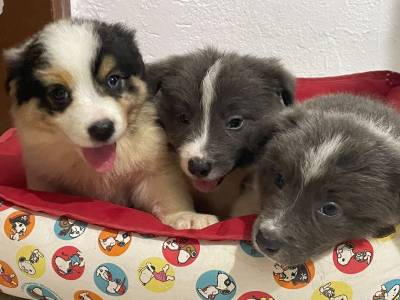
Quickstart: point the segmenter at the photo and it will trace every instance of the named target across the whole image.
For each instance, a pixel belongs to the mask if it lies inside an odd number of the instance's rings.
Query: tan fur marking
[[[112,69],[116,66],[116,62],[114,57],[109,55],[106,56],[105,55],[101,62],[98,72],[97,77],[101,79],[105,79]]]
[[[55,67],[39,70],[35,73],[41,81],[47,85],[58,84],[60,84],[70,89],[71,90],[73,89],[75,85],[75,81],[73,76],[67,71],[61,68]]]

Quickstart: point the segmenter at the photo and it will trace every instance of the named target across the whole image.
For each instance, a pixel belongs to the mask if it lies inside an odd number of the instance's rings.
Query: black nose
[[[96,140],[97,141],[104,142],[108,140],[113,134],[115,130],[114,125],[114,124],[111,120],[106,119],[102,120],[101,120],[94,123],[88,128],[88,132],[92,139]]]
[[[193,158],[189,160],[188,165],[189,172],[194,175],[200,177],[206,177],[210,172],[212,168],[212,166],[210,162],[209,161],[198,158]]]
[[[282,245],[281,241],[272,233],[270,233],[259,230],[256,235],[256,242],[260,249],[267,254],[274,254],[278,252],[281,249]]]

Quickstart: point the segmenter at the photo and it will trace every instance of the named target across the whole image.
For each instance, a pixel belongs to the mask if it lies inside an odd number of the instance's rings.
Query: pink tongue
[[[219,180],[205,181],[207,180],[200,180],[196,179],[198,180],[192,180],[193,186],[198,190],[205,193],[208,193],[214,190],[218,187],[219,183]]]
[[[116,143],[100,147],[90,148],[82,148],[82,152],[85,158],[88,162],[90,164],[99,172],[105,172],[110,171],[113,167],[116,156]]]

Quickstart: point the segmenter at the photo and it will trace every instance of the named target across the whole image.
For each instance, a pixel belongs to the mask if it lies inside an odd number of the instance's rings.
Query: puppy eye
[[[48,94],[49,97],[52,102],[59,104],[64,104],[68,103],[70,99],[70,95],[69,92],[64,86],[60,85],[56,85],[51,87],[50,88]]]
[[[330,217],[333,217],[339,214],[340,209],[338,205],[334,202],[326,202],[320,207],[319,211],[322,215]]]
[[[232,130],[236,130],[240,129],[243,125],[244,120],[243,119],[241,116],[232,116],[234,117],[230,117],[227,123],[227,129]]]
[[[190,122],[188,115],[184,113],[180,114],[177,117],[178,121],[183,124],[189,124]]]
[[[276,186],[280,189],[282,189],[285,183],[285,180],[282,174],[277,173],[275,174],[274,175],[274,182]]]
[[[117,89],[121,87],[123,78],[119,75],[115,74],[112,74],[108,76],[106,81],[109,88],[113,90]]]

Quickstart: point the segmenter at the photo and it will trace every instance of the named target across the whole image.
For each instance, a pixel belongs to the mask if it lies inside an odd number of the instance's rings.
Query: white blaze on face
[[[61,21],[46,27],[40,38],[44,45],[46,54],[51,67],[53,67],[68,73],[72,78],[74,86],[70,87],[72,90],[72,103],[67,107],[65,111],[55,116],[54,120],[73,143],[81,147],[94,147],[93,143],[90,138],[87,129],[94,123],[101,120],[108,119],[114,122],[115,128],[115,133],[112,140],[116,140],[122,134],[126,127],[126,121],[121,114],[121,109],[115,99],[107,96],[100,95],[95,88],[92,68],[101,45],[101,42],[94,29],[93,24],[88,23],[76,24]]]
[[[179,150],[180,155],[181,159],[181,166],[184,171],[188,174],[190,173],[187,169],[189,159],[196,157],[201,159],[206,157],[207,153],[206,153],[205,149],[208,139],[209,134],[210,116],[210,112],[212,104],[215,99],[215,91],[216,79],[222,66],[221,59],[218,59],[208,70],[204,78],[203,78],[201,87],[202,89],[202,93],[201,104],[203,112],[202,124],[201,125],[200,130],[194,140],[190,142],[183,145]]]
[[[319,145],[315,147],[311,148],[306,152],[305,157],[304,163],[302,169],[304,184],[306,184],[312,180],[310,179],[317,178],[323,174],[324,174],[327,161],[333,155],[339,151],[342,145],[343,139],[342,135],[337,135],[330,139],[325,141]]]

